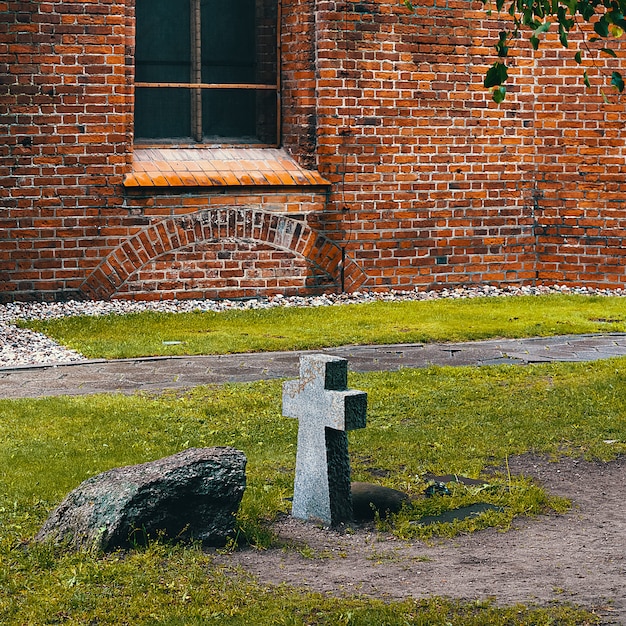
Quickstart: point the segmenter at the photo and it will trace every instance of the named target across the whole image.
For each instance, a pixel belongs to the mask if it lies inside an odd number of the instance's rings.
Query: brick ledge
[[[331,184],[316,171],[304,169],[282,149],[274,148],[156,148],[136,148],[133,155],[133,171],[124,177],[123,184],[126,188],[139,187],[191,187],[258,186],[327,186]]]

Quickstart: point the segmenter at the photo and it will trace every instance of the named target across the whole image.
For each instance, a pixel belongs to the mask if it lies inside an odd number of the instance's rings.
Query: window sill
[[[124,176],[123,185],[128,188],[145,187],[226,187],[259,186],[327,186],[331,184],[317,172],[300,167],[284,150],[275,148],[247,148],[243,147],[217,148],[164,148],[160,147],[142,148],[136,147],[133,156],[132,172]]]

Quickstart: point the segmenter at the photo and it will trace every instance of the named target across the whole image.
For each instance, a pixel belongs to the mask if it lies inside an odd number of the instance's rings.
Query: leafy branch
[[[522,37],[522,31],[531,33],[528,38],[533,50],[538,50],[542,38],[554,25],[557,29],[560,43],[565,48],[569,48],[571,32],[578,31],[583,34],[582,43],[586,56],[590,58],[593,65],[597,67],[590,43],[603,42],[620,38],[626,30],[626,0],[509,0],[495,0],[496,12],[508,14],[511,19],[511,28],[501,31],[495,47],[498,58],[488,70],[484,80],[484,86],[492,91],[492,99],[499,104],[504,100],[506,93],[505,84],[508,78],[509,41]],[[611,75],[611,83],[619,92],[623,92],[625,85],[621,73],[614,70]],[[618,56],[612,47],[604,45],[599,48],[599,53],[614,58]],[[594,35],[588,39],[584,37],[586,30],[580,22],[592,25]],[[573,56],[578,65],[583,63],[583,51],[579,50]],[[586,70],[583,71],[583,83],[590,88],[590,81]],[[483,0],[484,5],[490,4],[491,0]]]

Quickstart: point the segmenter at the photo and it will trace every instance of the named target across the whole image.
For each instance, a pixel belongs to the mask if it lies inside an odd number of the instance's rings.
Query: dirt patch
[[[436,595],[465,600],[493,598],[500,605],[524,604],[547,605],[555,602],[577,604],[598,612],[605,624],[626,624],[626,456],[610,463],[588,462],[567,458],[554,462],[530,454],[509,460],[512,473],[533,477],[552,493],[570,498],[574,505],[569,513],[516,520],[510,532],[488,530],[434,543],[406,542],[378,532],[370,525],[359,526],[354,533],[341,533],[285,517],[275,523],[274,530],[283,540],[309,546],[306,556],[296,550],[271,549],[264,551],[244,549],[233,554],[215,557],[222,563],[243,568],[265,583],[286,583],[313,591],[337,594],[362,594],[385,599],[422,598]]]

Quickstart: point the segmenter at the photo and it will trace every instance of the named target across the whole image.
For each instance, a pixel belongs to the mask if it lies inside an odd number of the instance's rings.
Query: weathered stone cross
[[[283,415],[299,419],[296,466],[292,515],[300,519],[321,521],[328,525],[335,525],[352,519],[352,504],[347,434],[348,430],[366,427],[367,393],[347,389],[347,359],[318,354],[300,356],[300,378],[283,383]]]

